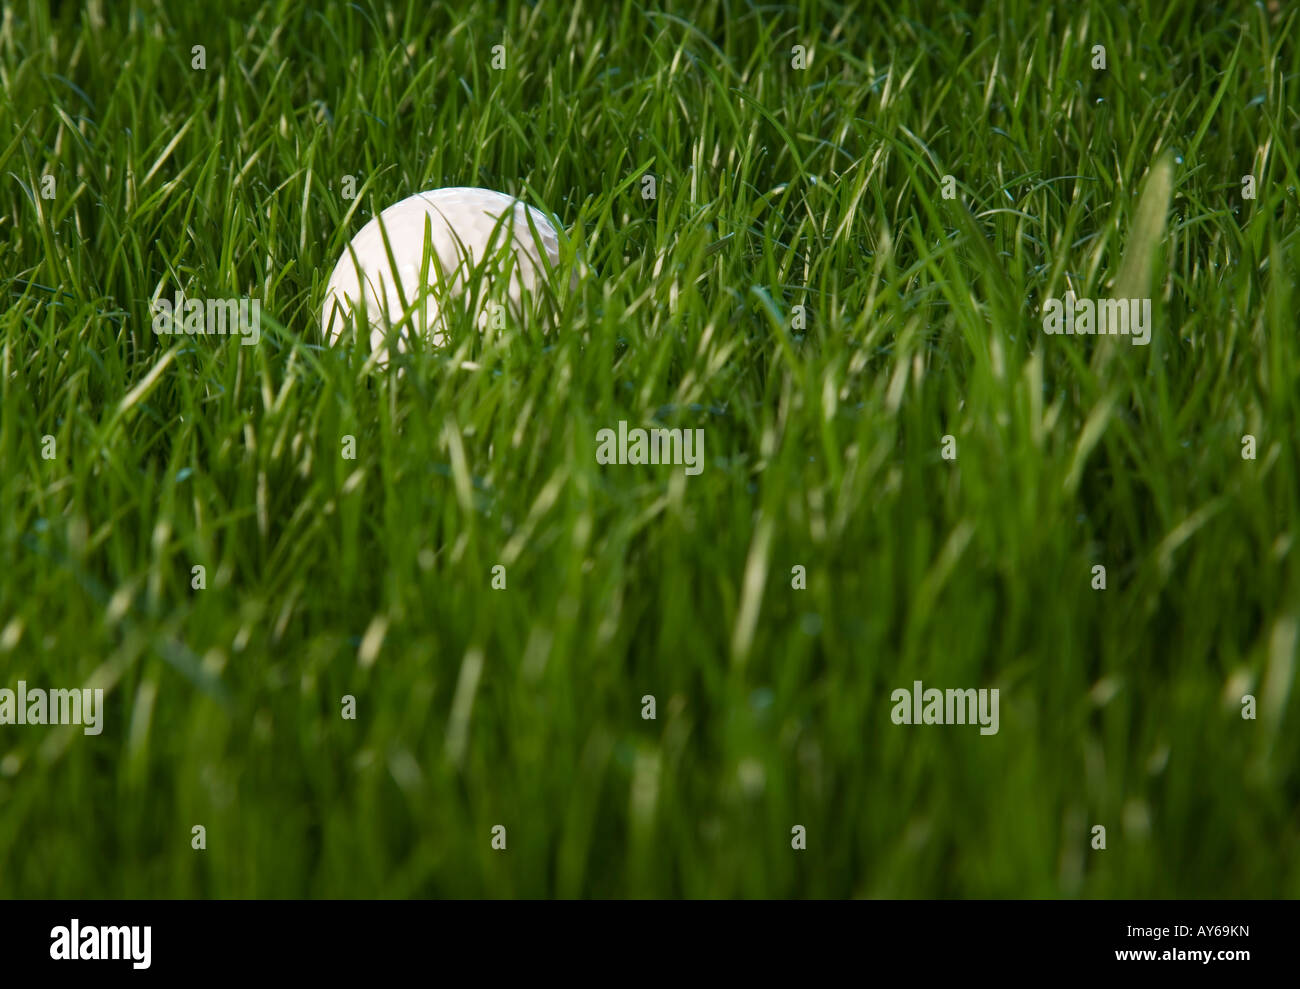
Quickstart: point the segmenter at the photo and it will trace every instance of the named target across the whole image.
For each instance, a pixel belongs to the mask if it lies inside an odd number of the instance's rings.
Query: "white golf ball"
[[[326,289],[321,318],[324,336],[331,344],[337,342],[349,325],[349,315],[363,303],[370,328],[371,350],[381,350],[386,338],[385,314],[392,325],[408,314],[402,303],[418,311],[411,323],[416,333],[423,327],[430,343],[440,347],[446,342],[445,325],[440,319],[439,298],[464,293],[470,271],[487,258],[498,258],[508,242],[513,261],[507,290],[513,317],[522,318],[521,291],[535,292],[547,274],[540,255],[544,251],[551,266],[559,263],[559,244],[556,229],[542,212],[506,194],[480,188],[452,187],[417,193],[385,209],[361,229],[337,262]],[[427,270],[428,292],[423,295],[423,321],[418,313],[426,232],[443,273],[442,289],[431,254]],[[400,352],[405,350],[405,327],[395,342]],[[381,233],[381,222],[392,254],[391,264]],[[479,313],[480,329],[487,323],[487,309]]]

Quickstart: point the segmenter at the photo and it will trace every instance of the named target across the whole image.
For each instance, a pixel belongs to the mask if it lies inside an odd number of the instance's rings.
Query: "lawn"
[[[0,897],[1275,897],[1300,895],[1300,297],[1300,15],[1291,4],[1097,3],[560,3],[236,3],[228,20],[198,4],[15,1],[0,31],[0,688],[102,688],[102,726],[0,724]],[[448,343],[379,363],[363,343],[325,344],[319,310],[332,267],[367,218],[410,194],[447,185],[497,188],[551,212],[568,232],[550,309],[481,336],[467,310]],[[260,340],[154,333],[151,301],[175,295],[258,301]],[[703,466],[598,463],[598,432],[627,426],[703,430]],[[999,691],[997,733],[969,724],[895,724],[893,691],[926,688]],[[1149,298],[1149,338],[1046,333],[1047,301]]]

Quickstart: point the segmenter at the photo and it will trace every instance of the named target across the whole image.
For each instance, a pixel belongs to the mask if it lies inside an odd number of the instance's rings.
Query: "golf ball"
[[[489,257],[488,278],[499,272],[495,260],[507,261],[510,271],[507,292],[512,315],[521,319],[522,290],[535,291],[547,274],[540,255],[544,252],[552,267],[560,261],[557,230],[542,212],[506,194],[481,188],[451,187],[417,193],[387,208],[360,229],[338,261],[328,282],[321,317],[323,334],[328,342],[336,343],[347,328],[353,309],[364,304],[373,351],[383,348],[388,324],[399,322],[413,307],[418,312],[411,324],[416,332],[423,328],[429,343],[439,347],[446,343],[446,326],[440,318],[439,300],[464,293],[470,273]],[[426,270],[429,290],[423,294],[423,319],[419,313],[422,269]],[[432,251],[425,269],[426,229]],[[404,329],[395,342],[399,351],[405,350]],[[488,309],[479,312],[479,328],[486,326]],[[433,255],[443,271],[441,283]],[[385,248],[385,233],[392,258]]]

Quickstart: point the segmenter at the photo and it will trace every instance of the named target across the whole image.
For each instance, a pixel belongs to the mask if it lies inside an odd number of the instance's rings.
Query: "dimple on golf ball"
[[[417,193],[390,206],[363,226],[340,257],[328,282],[321,315],[323,335],[331,344],[337,342],[349,325],[349,316],[364,304],[372,350],[383,349],[389,325],[398,323],[413,308],[417,312],[410,324],[424,331],[430,344],[445,345],[446,329],[438,302],[464,293],[470,272],[487,258],[508,260],[510,272],[506,295],[514,316],[522,317],[522,291],[535,292],[546,275],[542,251],[552,267],[560,261],[557,230],[542,212],[509,195],[481,188],[451,187]],[[479,328],[486,326],[487,309],[479,313]],[[431,251],[426,267],[425,257],[426,229]],[[407,349],[400,335],[395,341],[399,352]],[[392,255],[391,262],[381,232],[381,222]],[[421,280],[422,269],[426,269],[427,292]],[[441,283],[433,257],[442,270]]]

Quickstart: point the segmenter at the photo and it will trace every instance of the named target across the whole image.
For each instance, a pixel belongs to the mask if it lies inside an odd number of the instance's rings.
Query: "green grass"
[[[898,4],[504,5],[244,4],[238,21],[189,5],[18,2],[0,27],[0,686],[105,687],[105,730],[0,725],[0,894],[7,897],[570,896],[1276,897],[1300,892],[1300,715],[1294,683],[1300,616],[1300,353],[1294,289],[1300,257],[1300,21],[1290,5],[1161,3]],[[319,339],[319,305],[332,266],[368,216],[415,191],[474,184],[518,194],[558,215],[591,273],[538,324],[481,339],[464,319],[449,351],[417,352],[387,368]],[[1119,294],[1153,298],[1152,344],[1043,334],[1040,308],[1047,297]],[[183,289],[189,297],[249,296],[263,305],[262,342],[154,335],[149,300]],[[596,464],[596,432],[620,421],[705,429],[706,470]],[[1000,689],[1000,731],[892,724],[890,692],[912,684]]]

